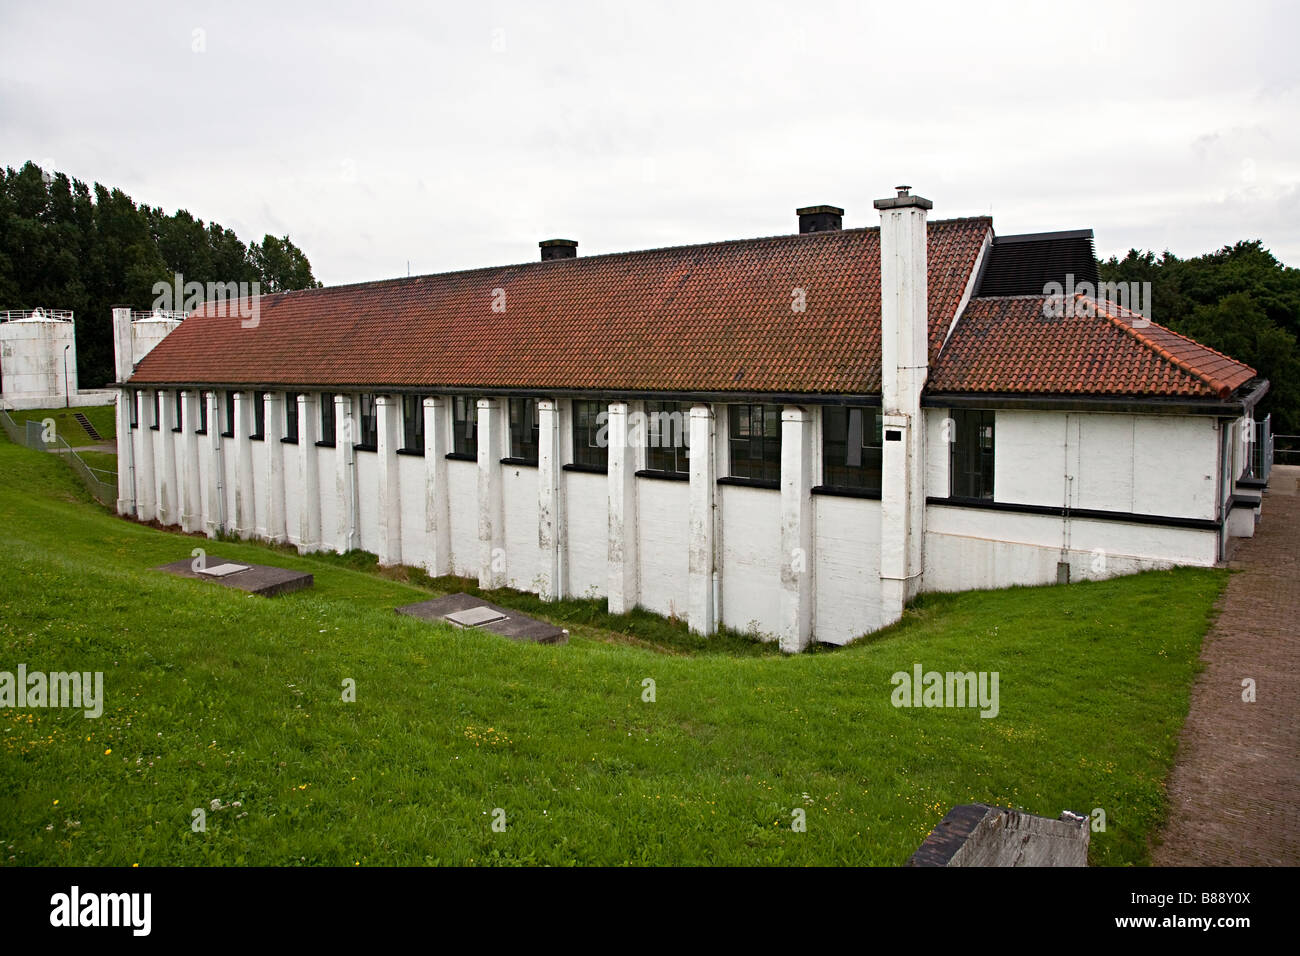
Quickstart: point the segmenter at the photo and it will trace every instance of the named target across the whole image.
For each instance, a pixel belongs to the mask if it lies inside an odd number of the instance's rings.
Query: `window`
[[[290,392],[285,394],[284,405],[284,432],[283,441],[289,443],[297,443],[299,439],[298,394]]]
[[[359,395],[360,439],[357,447],[369,450],[376,450],[378,433],[376,404],[375,395],[371,393]]]
[[[160,426],[160,392],[155,389],[152,393],[152,419],[151,430],[159,430]]]
[[[526,398],[509,398],[510,454],[511,458],[527,463],[536,464],[539,458],[539,426],[536,399]]]
[[[959,498],[994,499],[994,412],[990,410],[952,410],[954,440],[951,445],[950,458],[950,496]]]
[[[647,402],[645,406],[646,414],[646,470],[676,474],[689,474],[689,460],[690,404],[677,402]]]
[[[181,391],[178,389],[173,392],[174,406],[174,425],[172,429],[173,432],[180,432],[183,427],[183,397]]]
[[[334,446],[336,442],[336,422],[334,396],[329,393],[320,393],[320,424],[321,428],[320,445]]]
[[[138,427],[138,416],[140,396],[140,392],[132,390],[129,394],[129,402],[130,408],[129,412],[130,418],[130,428],[134,429]]]
[[[574,464],[590,468],[603,469],[607,468],[608,452],[607,427],[608,409],[603,403],[595,401],[573,401],[573,456]]]
[[[222,437],[233,437],[234,433],[235,413],[235,396],[233,391],[226,391],[224,394],[225,416],[225,427],[222,433]]]
[[[453,400],[453,455],[460,457],[477,458],[477,400],[474,396],[456,395]]]
[[[730,476],[768,483],[780,483],[781,434],[780,405],[729,405],[729,426]]]
[[[253,392],[253,430],[250,436],[251,440],[264,440],[265,424],[265,392]]]
[[[832,487],[859,489],[876,494],[881,493],[882,447],[882,415],[880,409],[865,407],[826,406],[822,414],[822,442],[823,484]]]
[[[402,424],[403,430],[402,451],[418,454],[424,454],[424,420],[423,397],[418,395],[407,395],[402,397]]]
[[[197,395],[199,414],[199,425],[195,432],[198,434],[207,434],[208,424],[207,393],[200,390]]]

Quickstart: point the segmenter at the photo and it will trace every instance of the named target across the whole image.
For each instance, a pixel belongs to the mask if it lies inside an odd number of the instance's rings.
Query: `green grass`
[[[19,410],[8,412],[14,421],[22,428],[25,420],[43,421],[47,418],[54,418],[56,434],[64,438],[74,448],[97,443],[76,420],[74,416],[79,412],[85,415],[105,442],[115,441],[116,432],[115,405],[63,408]]]
[[[94,451],[84,451],[80,450],[76,453],[86,465],[102,473],[98,475],[102,480],[108,477],[101,472],[117,473],[117,454]]]
[[[840,651],[785,658],[731,636],[710,647],[692,643],[673,622],[607,615],[601,602],[568,602],[550,609],[521,594],[500,597],[568,623],[574,636],[565,648],[524,645],[399,617],[392,609],[446,585],[406,571],[375,570],[364,555],[299,557],[286,551],[166,533],[115,518],[91,503],[62,462],[0,440],[0,669],[104,671],[106,704],[100,719],[60,709],[0,709],[0,861],[14,865],[313,864],[901,864],[952,805],[979,800],[1055,817],[1063,810],[1106,810],[1108,830],[1093,835],[1092,861],[1101,864],[1142,864],[1166,806],[1164,789],[1202,637],[1226,573],[1183,569],[1073,586],[924,597],[896,626]],[[150,570],[201,545],[217,555],[311,570],[315,588],[271,601]],[[890,676],[917,663],[934,670],[998,670],[1001,714],[982,720],[974,710],[894,709]],[[194,808],[207,809],[207,832],[190,830]],[[793,808],[806,810],[808,832],[791,831]],[[494,808],[505,810],[506,831],[491,830]],[[656,681],[656,702],[642,701],[645,678]],[[356,681],[356,702],[340,699],[348,678]]]

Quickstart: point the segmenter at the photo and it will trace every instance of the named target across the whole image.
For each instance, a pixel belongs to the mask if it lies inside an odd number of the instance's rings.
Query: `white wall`
[[[638,507],[637,524],[639,568],[639,605],[662,615],[683,619],[687,617],[689,546],[689,486],[687,482],[639,477],[636,481]]]
[[[450,519],[451,566],[454,574],[473,578],[477,577],[479,560],[477,491],[478,479],[477,464],[472,461],[448,460],[447,465]]]
[[[607,579],[608,529],[608,504],[606,475],[575,471],[563,471],[567,506],[568,574],[568,596],[581,598],[600,597],[606,595]]]
[[[506,573],[507,586],[521,590],[538,591],[539,558],[538,535],[538,471],[536,467],[517,465],[502,465],[503,514],[505,523],[504,538],[507,562]]]
[[[780,492],[776,490],[724,484],[717,489],[722,528],[720,556],[723,625],[741,631],[755,631],[765,637],[775,636],[780,626]]]
[[[814,511],[814,639],[823,643],[843,644],[878,627],[881,623],[880,578],[880,501],[816,494],[813,499]]]

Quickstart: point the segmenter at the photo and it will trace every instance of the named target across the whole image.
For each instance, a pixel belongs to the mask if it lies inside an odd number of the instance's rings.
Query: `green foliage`
[[[573,636],[564,648],[523,644],[398,616],[392,609],[438,591],[391,578],[360,555],[328,557],[165,532],[117,518],[91,503],[62,462],[0,440],[0,550],[8,559],[0,581],[0,670],[104,672],[103,717],[66,709],[0,708],[0,858],[12,865],[451,865],[901,865],[953,805],[980,801],[1048,816],[1105,809],[1108,829],[1092,836],[1093,864],[1143,864],[1167,807],[1165,788],[1209,616],[1228,573],[1186,568],[1071,586],[923,596],[893,628],[834,653],[782,657],[629,644],[625,630],[589,601],[556,609]],[[969,709],[893,708],[891,675],[916,663],[928,670],[999,671],[1000,713],[990,720]],[[311,571],[314,588],[270,600],[159,573],[156,566],[188,556],[196,545],[217,556]],[[806,811],[807,832],[791,830],[793,808]],[[192,830],[192,810],[206,810],[206,832]],[[491,830],[495,808],[507,814],[504,833]],[[355,702],[341,699],[346,678],[356,680]],[[644,679],[655,680],[655,701],[645,700]]]
[[[1099,263],[1104,282],[1151,282],[1152,319],[1253,367],[1271,383],[1271,390],[1256,415],[1274,414],[1274,432],[1300,434],[1300,349],[1296,348],[1300,330],[1300,269],[1283,266],[1259,240],[1242,241],[1209,254],[1182,260],[1167,251],[1159,256],[1150,251],[1130,250],[1122,260],[1114,256]]]
[[[229,229],[197,219],[184,209],[168,215],[160,208],[138,205],[120,189],[84,183],[28,162],[20,169],[0,169],[0,309],[48,307],[75,311],[79,384],[86,389],[112,383],[114,376],[111,313],[113,307],[153,308],[156,282],[172,284],[178,272],[187,283],[260,283],[263,293],[318,287],[307,258],[288,238],[268,236],[247,246]]]

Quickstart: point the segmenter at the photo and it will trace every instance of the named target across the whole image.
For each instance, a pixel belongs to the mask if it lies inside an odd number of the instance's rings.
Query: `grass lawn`
[[[62,461],[0,441],[0,671],[104,671],[105,705],[100,719],[61,709],[0,709],[0,861],[9,865],[324,864],[901,864],[952,805],[979,800],[1047,815],[1104,808],[1109,829],[1093,835],[1094,864],[1142,864],[1166,806],[1164,790],[1203,634],[1227,572],[1185,569],[1080,585],[925,597],[894,627],[844,650],[785,658],[733,634],[710,646],[661,618],[608,616],[598,602],[566,602],[552,610],[574,633],[566,647],[524,645],[399,617],[391,610],[447,585],[399,570],[373,571],[362,556],[299,557],[286,551],[171,534],[115,518],[88,500]],[[198,545],[218,555],[312,570],[315,588],[271,601],[151,571]],[[971,709],[895,709],[890,676],[916,662],[927,670],[999,671],[1000,714],[987,720]],[[791,830],[794,808],[806,811],[807,832]],[[206,810],[206,833],[191,830],[196,808]],[[341,700],[344,680],[355,680],[355,703]],[[655,680],[655,702],[642,701],[645,678]],[[496,807],[505,811],[505,832],[491,829]]]
[[[25,420],[42,421],[49,417],[55,420],[56,434],[64,438],[74,448],[96,443],[74,417],[77,412],[83,413],[106,443],[115,440],[116,433],[115,406],[110,405],[75,408],[64,408],[17,410],[8,413],[21,428]]]

